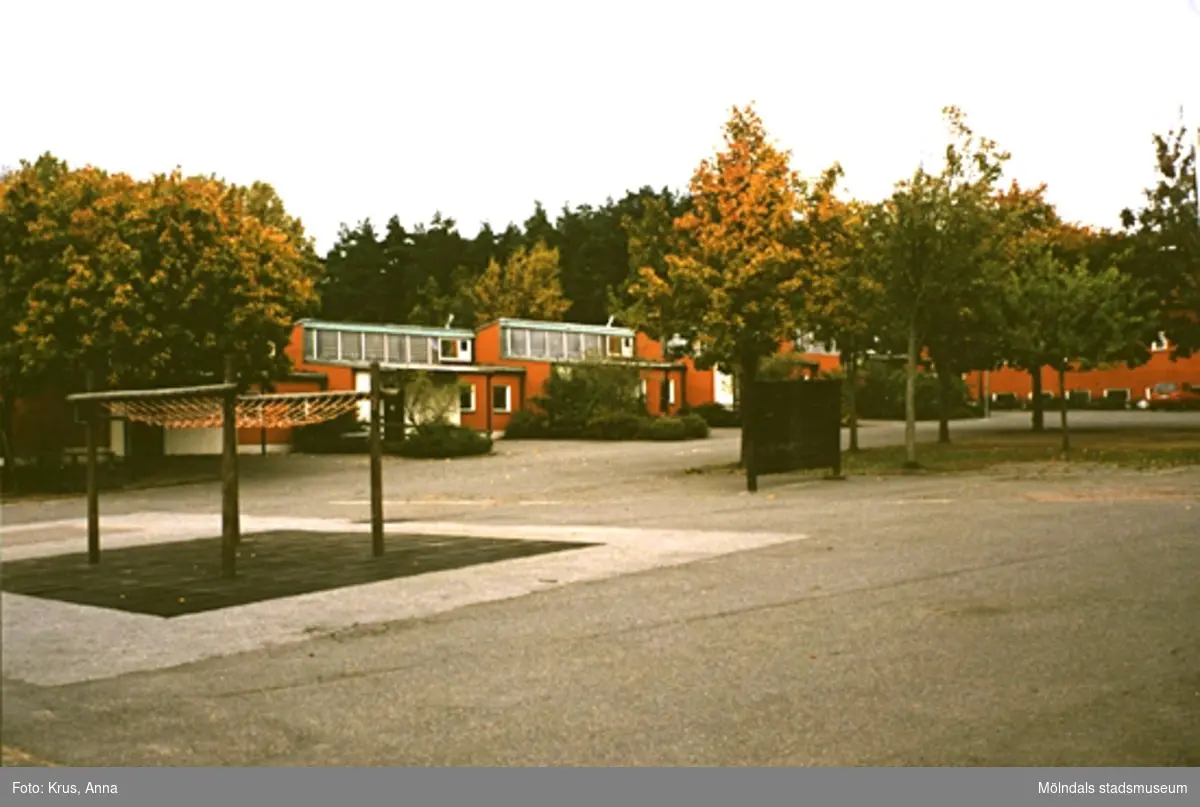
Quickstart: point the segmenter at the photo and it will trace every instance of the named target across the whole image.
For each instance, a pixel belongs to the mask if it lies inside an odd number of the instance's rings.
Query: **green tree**
[[[1159,179],[1155,187],[1145,190],[1146,204],[1136,213],[1128,209],[1122,212],[1123,225],[1135,238],[1133,270],[1157,292],[1163,330],[1172,346],[1172,356],[1185,357],[1200,349],[1200,211],[1198,204],[1196,146],[1189,141],[1187,128],[1182,126],[1164,136],[1154,135],[1155,158]]]
[[[569,307],[569,303],[562,294],[558,251],[538,241],[531,249],[521,247],[502,264],[494,258],[471,289],[474,311],[480,322],[489,322],[501,318],[521,318],[543,320],[559,320]]]
[[[858,451],[858,404],[859,370],[867,349],[874,345],[874,339],[887,325],[881,321],[881,288],[872,272],[864,229],[868,216],[868,207],[856,201],[844,202],[835,195],[836,184],[843,174],[841,166],[835,166],[818,183],[810,197],[810,211],[806,218],[817,237],[831,245],[829,260],[820,263],[806,298],[808,319],[817,338],[838,347],[840,362],[846,373],[846,395],[844,399],[850,434],[849,450]]]
[[[396,315],[394,306],[400,303],[397,285],[400,275],[387,248],[387,242],[381,242],[372,223],[367,218],[354,229],[342,225],[336,242],[327,254],[324,261],[325,271],[319,285],[320,299],[320,313],[322,318],[335,321],[342,320],[376,323],[390,323]],[[398,221],[393,220],[388,229],[388,242],[393,236],[393,227],[399,228]],[[399,239],[405,238],[401,227]]]
[[[1098,272],[1091,271],[1085,259],[1073,267],[1065,267],[1055,256],[1051,247],[1043,247],[1030,256],[1025,265],[1010,270],[1002,298],[1009,313],[1009,322],[1006,329],[1008,349],[1020,364],[1029,367],[1053,366],[1058,375],[1062,447],[1064,455],[1070,449],[1066,373],[1073,367],[1088,369],[1128,357],[1137,350],[1148,320],[1145,293],[1136,281],[1113,266]]]
[[[888,315],[904,326],[907,362],[905,443],[907,467],[917,467],[915,389],[922,348],[928,348],[937,370],[948,382],[971,365],[982,351],[964,338],[967,331],[978,335],[981,327],[978,304],[991,286],[985,271],[993,188],[1009,155],[996,149],[992,140],[974,137],[959,109],[948,106],[944,111],[952,136],[941,172],[935,175],[918,168],[911,179],[900,182],[892,196],[873,211],[868,227],[868,248],[877,257],[874,263]],[[948,440],[948,424],[943,410],[938,436]]]

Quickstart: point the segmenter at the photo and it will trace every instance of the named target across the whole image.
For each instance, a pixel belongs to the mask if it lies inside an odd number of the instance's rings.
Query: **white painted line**
[[[886,502],[886,504],[900,505],[907,504],[951,504],[955,501],[951,499],[910,499],[908,500],[894,500]]]
[[[444,505],[449,506],[485,506],[499,504],[498,500],[490,499],[442,499],[440,500],[384,500],[383,505],[388,506],[409,506],[413,505],[434,506]],[[333,506],[370,506],[370,500],[336,500],[327,503]]]
[[[34,530],[47,530],[55,528],[75,528],[82,527],[86,528],[86,520],[80,519],[63,519],[65,520],[33,522],[24,524],[5,526],[0,526],[0,535],[10,534]]]

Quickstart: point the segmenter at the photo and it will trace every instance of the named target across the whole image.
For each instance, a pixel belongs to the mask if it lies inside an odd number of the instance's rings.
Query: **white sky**
[[[835,159],[845,165],[847,189],[864,199],[879,199],[923,158],[937,160],[946,138],[939,108],[959,104],[973,127],[1014,154],[1008,173],[1028,185],[1044,181],[1064,217],[1114,227],[1121,207],[1141,202],[1141,189],[1153,180],[1151,135],[1177,124],[1182,105],[1192,132],[1200,121],[1200,0],[778,0],[774,2],[514,2],[156,3],[7,0],[0,6],[0,72],[5,90],[0,118],[0,166],[50,151],[74,165],[88,163],[141,177],[176,167],[244,183],[259,179],[272,183],[325,251],[343,222],[384,221],[395,213],[409,227],[442,210],[470,237],[484,219],[497,228],[526,219],[538,198],[554,215],[563,204],[598,203],[642,185],[684,187],[699,160],[712,153],[731,105],[754,100],[773,138],[793,151],[795,168],[814,175]]]

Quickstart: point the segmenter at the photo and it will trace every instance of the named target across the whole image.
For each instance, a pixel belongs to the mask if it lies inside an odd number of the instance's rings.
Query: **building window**
[[[357,361],[363,359],[363,332],[343,331],[340,332],[341,340],[341,359],[344,361]]]
[[[530,347],[529,355],[533,358],[544,358],[547,354],[547,336],[546,332],[536,330],[531,332]]]
[[[386,336],[387,356],[386,360],[390,363],[399,364],[407,362],[406,339],[399,335],[390,335]]]
[[[567,336],[567,357],[570,359],[579,359],[583,357],[584,353],[584,339],[582,334],[576,333],[569,333]]]
[[[608,341],[607,350],[608,355],[621,355],[622,345],[621,337],[613,335],[609,337]]]
[[[604,345],[604,338],[598,334],[585,334],[583,337],[583,351],[585,357],[593,358],[597,358],[603,355]]]
[[[409,359],[410,362],[418,364],[430,363],[429,348],[429,340],[422,337],[411,337],[408,339]]]
[[[492,394],[493,398],[492,404],[494,412],[501,413],[507,413],[511,411],[511,387],[507,385],[498,385],[493,388]]]
[[[1113,389],[1104,389],[1104,398],[1107,400],[1119,401],[1128,403],[1130,399],[1130,389],[1123,389],[1115,388]]]
[[[508,329],[506,333],[506,355],[510,357],[526,357],[530,356],[530,331],[526,329]]]
[[[316,333],[316,349],[318,358],[324,360],[335,361],[339,358],[338,343],[338,332],[319,330]]]
[[[567,336],[565,333],[547,333],[547,354],[550,359],[558,359],[565,358],[567,352],[566,348]]]
[[[384,361],[385,357],[385,338],[384,334],[378,333],[367,333],[365,336],[365,356],[368,361]]]
[[[465,384],[460,387],[460,399],[459,404],[461,413],[470,413],[475,412],[476,406],[476,393],[474,385],[470,384]]]
[[[467,355],[470,351],[470,344],[469,340],[459,340],[459,351],[461,355]]]
[[[443,359],[456,359],[460,356],[458,349],[459,345],[458,340],[448,339],[442,339],[440,345],[440,354]]]

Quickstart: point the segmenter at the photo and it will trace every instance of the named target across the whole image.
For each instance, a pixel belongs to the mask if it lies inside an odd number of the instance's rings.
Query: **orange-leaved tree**
[[[212,177],[185,177],[177,171],[141,181],[88,166],[74,169],[49,154],[10,173],[0,188],[0,367],[0,431],[11,432],[14,399],[44,391],[75,392],[89,369],[104,386],[157,386],[196,382],[220,376],[225,354],[236,353],[242,373],[257,378],[263,372],[282,372],[288,364],[284,351],[294,320],[316,309],[316,280],[321,267],[299,221],[289,216],[269,186],[235,187]]]
[[[637,325],[653,332],[681,337],[701,368],[717,367],[738,377],[744,424],[753,406],[752,392],[761,361],[777,351],[781,343],[796,336],[803,308],[803,291],[808,287],[813,265],[829,251],[821,240],[802,238],[797,229],[808,188],[790,165],[790,153],[772,144],[753,106],[734,107],[724,130],[724,147],[712,158],[701,161],[690,182],[691,209],[674,221],[674,234],[663,268],[641,267],[629,293],[638,302],[629,313]],[[746,459],[747,441],[743,439],[743,463]]]

